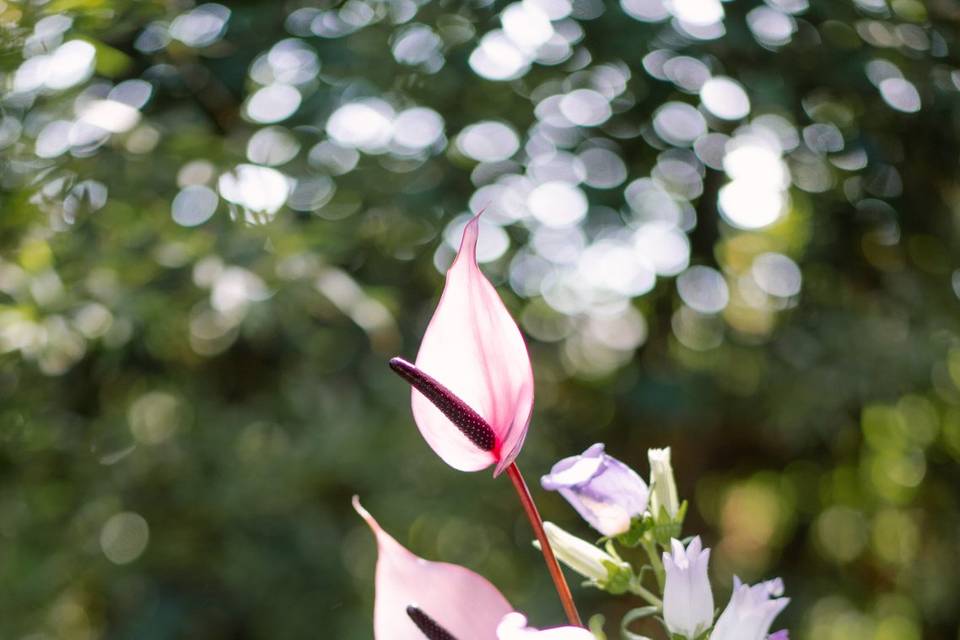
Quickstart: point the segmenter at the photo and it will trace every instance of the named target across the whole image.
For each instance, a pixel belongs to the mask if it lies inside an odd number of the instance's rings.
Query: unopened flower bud
[[[544,529],[550,543],[558,559],[573,570],[587,578],[597,586],[603,588],[612,583],[628,582],[632,571],[629,564],[613,556],[587,541],[576,537],[550,522],[544,522]]]
[[[671,464],[671,451],[669,447],[661,449],[648,449],[648,455],[651,471],[651,491],[650,508],[652,516],[656,520],[660,519],[661,510],[665,510],[667,514],[671,519],[676,517],[680,508],[674,476]]]

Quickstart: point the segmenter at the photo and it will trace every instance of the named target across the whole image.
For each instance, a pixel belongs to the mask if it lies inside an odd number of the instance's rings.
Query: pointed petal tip
[[[354,496],[353,504],[358,513],[367,520],[376,535],[378,549],[375,579],[376,593],[374,608],[374,637],[378,640],[427,640],[448,640],[452,638],[467,640],[493,637],[476,630],[493,630],[501,618],[513,609],[510,604],[492,584],[481,576],[462,566],[426,560],[415,555],[380,528],[376,521],[361,505],[358,498]],[[412,610],[430,633],[422,634],[424,627],[417,624],[410,625]]]
[[[677,557],[683,557],[686,555],[686,551],[683,545],[680,541],[675,538],[671,538],[670,543],[671,548],[672,556]]]
[[[703,548],[702,541],[699,535],[697,535],[691,540],[686,549],[688,556],[699,557],[703,552]],[[709,548],[706,552],[709,553]]]
[[[383,531],[378,522],[372,515],[372,514],[363,507],[361,503],[358,495],[354,495],[351,500],[353,508],[356,512],[366,523],[379,541],[380,535]]]
[[[359,495],[355,494],[351,497],[351,502],[354,509],[360,517],[369,522],[373,520],[372,516],[362,505],[360,501]]]
[[[476,251],[479,235],[479,221],[483,211],[481,210],[468,221],[464,228],[460,246],[456,257],[453,264],[455,265],[460,261],[462,257],[466,256],[473,265],[477,267]]]

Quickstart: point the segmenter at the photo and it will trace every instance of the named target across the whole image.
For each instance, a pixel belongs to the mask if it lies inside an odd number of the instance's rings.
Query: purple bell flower
[[[752,586],[743,583],[734,575],[734,590],[729,603],[719,618],[710,635],[710,640],[761,640],[765,638],[780,638],[784,636],[775,634],[768,637],[769,630],[774,620],[787,605],[791,599],[783,597],[784,589],[783,581],[779,578],[763,582]],[[786,630],[778,633],[786,634]]]
[[[582,454],[563,459],[555,464],[548,475],[542,477],[541,482],[544,489],[559,492],[590,525],[605,536],[617,536],[630,530],[632,517],[643,515],[648,503],[649,490],[643,479],[625,464],[606,454],[602,443],[596,443]]]

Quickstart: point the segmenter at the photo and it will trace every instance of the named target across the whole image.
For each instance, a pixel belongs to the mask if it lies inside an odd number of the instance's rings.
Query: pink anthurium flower
[[[426,638],[445,640],[496,640],[497,628],[503,618],[514,610],[506,598],[485,578],[463,567],[447,563],[428,561],[413,554],[382,529],[375,519],[361,505],[358,498],[354,497],[353,506],[373,531],[377,541],[378,551],[374,613],[374,640],[422,640]],[[430,635],[421,629],[431,630]]]
[[[498,475],[514,461],[525,439],[533,406],[534,386],[531,364],[523,337],[494,288],[479,269],[476,257],[479,224],[477,215],[465,227],[458,255],[447,273],[445,286],[440,301],[424,335],[414,366],[398,357],[391,360],[391,367],[413,385],[412,410],[416,424],[429,445],[450,466],[462,471],[477,471],[496,463],[494,475]]]
[[[515,460],[525,439],[532,411],[534,387],[531,363],[522,335],[491,284],[480,271],[476,258],[479,224],[479,213],[465,225],[459,253],[448,271],[443,293],[421,343],[415,365],[399,357],[390,359],[390,367],[413,386],[411,403],[415,422],[427,442],[444,461],[458,470],[477,471],[495,463],[494,476],[507,471],[539,542],[549,571],[570,623],[579,626],[580,618],[571,594],[543,528],[543,523]]]

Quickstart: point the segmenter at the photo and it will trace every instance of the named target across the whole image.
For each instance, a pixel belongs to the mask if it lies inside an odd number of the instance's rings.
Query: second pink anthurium
[[[376,590],[374,610],[374,639],[382,640],[593,640],[593,634],[584,629],[571,626],[540,630],[527,626],[525,617],[514,610],[499,590],[483,577],[462,566],[448,563],[428,561],[413,554],[382,529],[372,515],[363,508],[355,495],[353,507],[372,529],[377,541]]]
[[[443,293],[421,343],[414,367],[400,359],[391,360],[391,366],[413,384],[412,409],[417,426],[430,446],[450,466],[463,471],[477,471],[496,463],[494,475],[498,475],[515,460],[525,439],[533,406],[534,384],[530,359],[521,333],[492,285],[478,268],[476,253],[479,230],[479,215],[466,224],[458,254],[447,274]],[[427,374],[427,380],[414,380],[420,373]],[[445,401],[448,405],[444,411],[439,408]],[[454,422],[450,415],[462,417]],[[454,406],[449,406],[452,393]]]
[[[374,636],[376,640],[424,640],[425,634],[419,627],[425,623],[443,629],[446,636],[436,633],[435,637],[452,637],[458,640],[496,640],[499,622],[514,610],[503,595],[485,578],[463,567],[447,563],[428,561],[413,554],[382,529],[377,522],[360,504],[355,496],[353,506],[372,529],[377,540],[378,552],[376,571],[376,596],[374,608]]]

